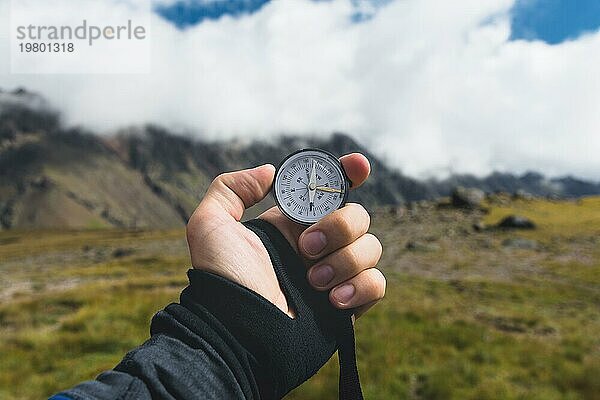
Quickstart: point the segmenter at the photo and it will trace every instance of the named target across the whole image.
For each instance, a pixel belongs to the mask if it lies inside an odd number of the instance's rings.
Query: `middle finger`
[[[314,260],[318,259],[332,252],[353,242],[367,232],[370,224],[370,217],[367,211],[361,205],[353,203],[349,203],[345,206],[329,214],[307,229],[300,236],[298,242],[298,249],[304,257]]]

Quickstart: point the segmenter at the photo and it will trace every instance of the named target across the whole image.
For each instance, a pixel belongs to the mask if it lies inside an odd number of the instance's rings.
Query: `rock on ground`
[[[505,229],[535,229],[536,227],[535,223],[529,219],[525,217],[516,215],[511,215],[506,217],[498,223],[497,227]]]
[[[453,189],[451,197],[453,206],[458,208],[475,209],[480,208],[485,197],[485,194],[482,190],[474,188],[465,188],[460,186]]]

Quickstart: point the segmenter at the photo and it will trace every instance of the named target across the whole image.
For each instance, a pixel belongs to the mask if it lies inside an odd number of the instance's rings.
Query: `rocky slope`
[[[355,151],[364,152],[372,162],[372,177],[366,185],[352,194],[351,200],[360,202],[369,207],[407,202],[447,195],[455,185],[478,187],[488,192],[501,191],[513,192],[520,190],[536,195],[577,196],[600,193],[600,185],[569,178],[549,180],[538,174],[527,174],[520,177],[508,174],[494,174],[484,179],[467,176],[456,176],[444,181],[417,181],[389,168],[366,149],[349,137],[338,133],[323,139],[291,137],[283,137],[269,142],[261,141],[204,142],[176,135],[162,127],[150,126],[125,129],[110,137],[101,137],[79,129],[67,129],[60,124],[60,117],[42,98],[24,90],[0,93],[0,229],[23,228],[166,227],[178,226],[184,223],[213,177],[221,172],[253,166],[268,162],[276,164],[291,151],[305,147],[319,147],[340,155]]]

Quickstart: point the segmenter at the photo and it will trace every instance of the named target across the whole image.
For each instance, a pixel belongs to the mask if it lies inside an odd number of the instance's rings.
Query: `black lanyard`
[[[327,292],[317,292],[309,286],[305,276],[305,269],[297,255],[277,228],[265,221],[257,219],[243,224],[259,236],[270,254],[279,283],[289,303],[295,307],[298,314],[297,318],[311,325],[318,324],[323,321],[307,321],[302,318],[307,315],[322,320],[327,320],[326,325],[330,326],[337,347],[340,366],[339,385],[339,400],[362,400],[363,396],[360,383],[356,358],[354,329],[351,317],[353,310],[337,310],[329,302]]]
[[[340,366],[339,387],[339,396],[340,400],[362,400],[363,396],[358,371],[356,358],[354,329],[351,315],[349,312],[343,325],[341,325],[337,335],[338,349],[338,354]]]

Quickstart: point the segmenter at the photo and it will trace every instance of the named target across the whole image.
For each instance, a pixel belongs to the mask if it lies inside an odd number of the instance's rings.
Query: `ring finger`
[[[379,241],[374,235],[367,233],[352,243],[330,254],[309,269],[307,273],[308,279],[312,286],[319,290],[326,290],[353,277],[363,271],[370,268],[374,267],[380,259],[382,252],[382,247]]]

